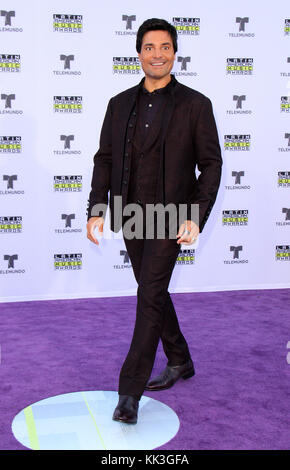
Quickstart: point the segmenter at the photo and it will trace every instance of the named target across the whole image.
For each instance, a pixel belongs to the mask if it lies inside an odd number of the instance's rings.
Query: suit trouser
[[[168,365],[180,365],[191,359],[187,343],[181,332],[176,314],[168,289],[170,280],[180,248],[175,239],[159,239],[155,238],[151,239],[128,239],[124,237],[126,248],[131,261],[135,277],[138,284],[136,318],[133,336],[129,351],[121,369],[119,380],[119,395],[133,395],[139,399],[151,374],[159,341],[161,339],[164,351],[168,360]]]

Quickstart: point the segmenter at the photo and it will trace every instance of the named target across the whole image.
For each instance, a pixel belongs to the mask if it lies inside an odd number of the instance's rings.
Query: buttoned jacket
[[[199,204],[199,217],[198,223],[201,233],[215,202],[220,183],[222,160],[216,124],[210,99],[201,93],[178,82],[172,74],[174,85],[170,89],[170,96],[167,102],[161,131],[160,162],[157,183],[156,203],[161,203],[165,205],[172,203],[176,205],[187,204],[187,216],[190,220],[190,209],[192,204]],[[122,217],[118,216],[113,217],[115,207],[115,196],[121,196],[125,194],[124,188],[128,182],[127,177],[123,175],[124,155],[129,120],[136,107],[137,94],[144,82],[144,77],[139,84],[111,98],[108,104],[100,136],[99,148],[94,157],[94,164],[88,208],[88,217],[103,214],[96,211],[97,204],[110,205],[110,228],[115,232],[120,230]],[[122,212],[126,202],[126,198],[122,197]],[[196,167],[200,173],[196,177]]]

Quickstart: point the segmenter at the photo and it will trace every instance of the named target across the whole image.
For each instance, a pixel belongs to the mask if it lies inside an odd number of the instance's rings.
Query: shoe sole
[[[181,376],[183,380],[185,380],[195,375],[195,372],[192,368],[192,370]]]
[[[117,418],[112,418],[113,420],[127,424],[136,424],[137,422],[137,420],[132,421],[119,419]]]
[[[175,384],[179,379],[175,382],[175,383],[169,386],[157,388],[147,388],[146,386],[144,390],[149,391],[159,391],[168,389],[175,385]],[[185,380],[195,375],[195,371],[196,370],[192,369],[191,370],[187,372],[179,378],[183,378],[181,379]]]

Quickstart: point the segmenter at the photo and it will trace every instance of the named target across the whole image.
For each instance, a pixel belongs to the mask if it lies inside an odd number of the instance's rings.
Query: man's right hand
[[[99,243],[95,236],[94,237],[94,232],[97,226],[100,233],[103,234],[104,217],[90,217],[87,223],[87,238],[97,245],[99,245]]]

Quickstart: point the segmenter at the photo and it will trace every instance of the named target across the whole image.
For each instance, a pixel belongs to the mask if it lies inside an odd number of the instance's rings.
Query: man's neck
[[[171,80],[171,76],[170,74],[160,79],[155,79],[148,76],[145,77],[144,86],[150,93],[157,89],[164,88]]]

